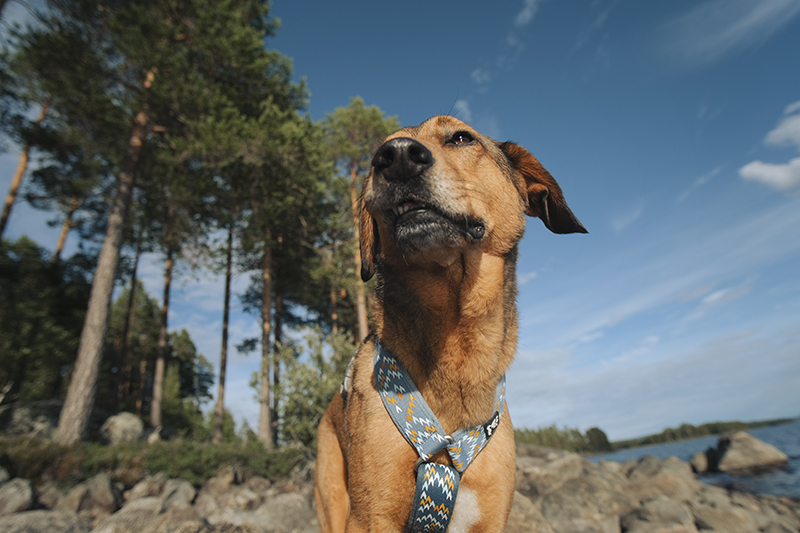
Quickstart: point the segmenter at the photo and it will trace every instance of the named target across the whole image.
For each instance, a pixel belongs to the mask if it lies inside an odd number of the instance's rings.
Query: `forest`
[[[366,336],[368,320],[367,288],[358,279],[357,193],[375,147],[400,125],[397,119],[356,97],[315,122],[308,113],[309,92],[303,80],[297,82],[290,59],[268,46],[281,25],[263,0],[96,1],[48,0],[22,24],[3,23],[0,70],[0,150],[20,155],[0,221],[0,405],[51,400],[63,401],[54,442],[65,446],[88,439],[92,413],[133,412],[153,428],[169,427],[189,439],[219,443],[236,437],[225,401],[226,363],[230,348],[260,355],[260,370],[252,378],[254,402],[259,404],[258,427],[239,429],[268,448],[293,443],[312,446],[317,421],[337,386],[357,341]],[[171,330],[168,321],[171,289],[179,276],[205,269],[225,278],[219,375],[210,363],[218,354],[199,354],[188,332]],[[21,201],[39,210],[62,231],[54,249],[23,236],[12,241],[4,233]],[[228,348],[228,312],[236,297],[258,325],[259,336]],[[142,254],[157,254],[163,264],[163,293],[148,295],[136,274]],[[251,283],[243,295],[231,294],[232,273],[248,273]]]

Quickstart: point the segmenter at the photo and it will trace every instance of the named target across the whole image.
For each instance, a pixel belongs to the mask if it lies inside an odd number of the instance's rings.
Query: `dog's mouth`
[[[469,243],[475,243],[483,239],[487,230],[484,221],[470,215],[454,215],[446,212],[434,205],[415,199],[409,198],[399,202],[388,210],[388,214],[394,228],[395,235],[398,243],[402,248],[421,250],[436,247],[452,247],[465,240]]]

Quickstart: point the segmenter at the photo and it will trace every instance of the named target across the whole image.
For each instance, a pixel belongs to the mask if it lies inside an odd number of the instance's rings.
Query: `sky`
[[[410,127],[436,114],[453,114],[498,141],[512,140],[530,150],[558,181],[572,210],[590,232],[586,235],[553,235],[536,219],[529,220],[518,263],[520,333],[517,358],[508,373],[507,403],[515,427],[601,427],[612,441],[650,434],[685,423],[800,416],[800,0],[716,0],[657,2],[622,0],[463,2],[407,2],[274,0],[272,12],[283,24],[268,46],[292,58],[297,80],[304,78],[311,95],[307,112],[317,121],[357,95]],[[187,328],[201,353],[218,366],[221,338],[223,276],[211,272],[194,273],[184,267],[177,277],[169,320],[171,329]],[[226,404],[237,419],[257,428],[258,406],[248,382],[259,358],[236,353],[232,346],[259,332],[257,318],[243,314],[236,298],[232,318]],[[58,234],[44,223],[54,217],[18,204],[12,213],[7,237],[28,234],[44,246],[54,247]],[[164,259],[150,256],[139,268],[149,294],[161,298]],[[0,155],[0,192],[8,189],[18,152]],[[234,292],[242,293],[249,280],[249,272],[235,275]]]

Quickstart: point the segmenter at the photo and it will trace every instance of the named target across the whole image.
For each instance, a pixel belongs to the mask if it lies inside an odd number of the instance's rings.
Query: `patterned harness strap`
[[[400,432],[419,455],[416,465],[417,475],[416,488],[407,530],[413,532],[422,531],[445,532],[452,516],[457,494],[460,476],[488,442],[498,425],[503,411],[505,387],[505,375],[501,379],[496,388],[495,413],[485,424],[457,430],[451,435],[447,435],[406,371],[395,357],[375,339],[374,375],[384,406]],[[454,467],[428,462],[430,458],[446,447]]]

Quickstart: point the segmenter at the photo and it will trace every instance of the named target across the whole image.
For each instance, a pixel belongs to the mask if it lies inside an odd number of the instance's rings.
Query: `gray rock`
[[[688,463],[681,461],[673,456],[662,461],[652,456],[646,456],[639,460],[629,474],[629,493],[639,501],[643,502],[661,495],[684,502],[690,501],[695,492],[700,489],[701,483],[697,480]]]
[[[7,516],[0,516],[0,530],[4,533],[86,533],[90,532],[90,526],[73,513],[53,511],[36,510],[18,513]]]
[[[153,476],[147,476],[131,488],[126,495],[126,499],[129,501],[145,497],[160,496],[167,481],[167,477],[162,473],[158,473]]]
[[[316,517],[308,502],[302,495],[295,493],[282,494],[271,499],[256,510],[255,514],[260,515],[265,519],[265,523],[277,531],[293,532],[294,531],[306,531],[312,521],[316,521]]]
[[[75,487],[56,505],[56,509],[63,511],[76,513],[95,524],[101,519],[117,511],[120,507],[122,500],[121,494],[106,474],[99,474],[82,483]]]
[[[524,495],[535,500],[558,489],[566,482],[580,476],[583,470],[583,459],[577,454],[540,446],[518,445],[517,450],[515,487]]]
[[[659,496],[646,502],[642,507],[622,518],[622,527],[628,533],[682,532],[687,533],[697,533],[694,523],[694,519],[689,507],[682,503],[663,496]]]
[[[513,503],[505,530],[505,533],[555,533],[550,525],[541,513],[541,512],[531,501],[531,500],[515,490]]]
[[[557,490],[544,496],[541,501],[541,508],[542,514],[556,532],[615,533],[620,533],[620,494],[608,481],[597,475],[589,474],[567,481]]]
[[[707,454],[703,452],[697,452],[692,458],[690,463],[694,472],[700,474],[707,472],[709,467]]]
[[[730,533],[753,533],[758,531],[759,529],[757,524],[748,511],[742,508],[732,507],[725,509],[706,507],[696,507],[692,510],[696,525],[701,530],[709,530]]]
[[[176,530],[183,524],[187,522],[194,523],[202,523],[201,519],[193,508],[185,507],[180,509],[174,508],[164,510],[162,498],[157,497],[144,497],[133,501],[126,505],[118,512],[105,518],[97,524],[91,533],[170,533]]]
[[[34,494],[30,482],[24,479],[18,478],[14,478],[0,486],[0,515],[7,515],[27,510],[33,507],[34,503]]]
[[[172,479],[166,482],[162,493],[163,505],[164,509],[183,509],[191,506],[196,494],[194,487],[188,482],[184,480]]]
[[[138,441],[142,437],[144,430],[144,425],[141,419],[132,413],[122,412],[109,417],[101,426],[99,436],[104,443],[110,445],[116,445],[129,443]]]
[[[0,467],[0,485],[4,484],[6,482],[10,479],[10,476],[6,469],[1,466]]]
[[[55,433],[62,405],[60,400],[48,400],[28,403],[14,403],[0,408],[0,431],[5,436],[25,436],[34,438],[51,439]]]
[[[716,470],[734,475],[752,475],[784,467],[788,462],[788,456],[773,446],[757,439],[742,431],[721,437],[712,464]]]

